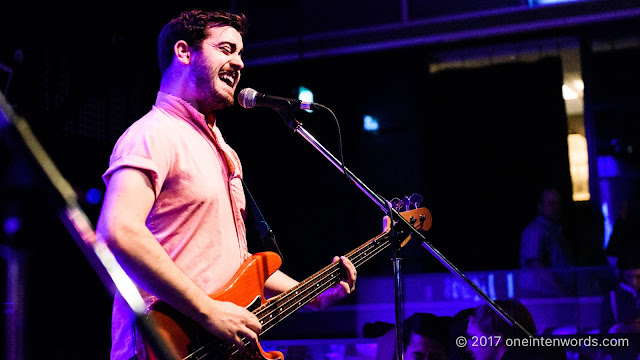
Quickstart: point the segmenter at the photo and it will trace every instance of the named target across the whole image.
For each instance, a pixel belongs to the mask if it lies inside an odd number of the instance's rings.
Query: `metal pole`
[[[395,292],[395,309],[396,331],[396,353],[397,355],[396,359],[403,360],[403,348],[404,350],[403,341],[403,330],[404,316],[403,303],[404,297],[402,288],[401,267],[401,258],[397,254],[396,246],[392,243],[393,251],[393,264]]]
[[[7,268],[6,289],[6,297],[4,305],[5,319],[5,336],[6,341],[5,348],[6,360],[24,360],[24,331],[25,327],[24,322],[24,286],[24,254],[20,251],[5,245],[0,245],[0,254],[6,261]]]

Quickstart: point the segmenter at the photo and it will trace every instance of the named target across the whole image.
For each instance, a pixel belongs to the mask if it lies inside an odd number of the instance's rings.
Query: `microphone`
[[[290,99],[262,94],[250,88],[243,88],[238,95],[238,103],[244,108],[249,109],[255,107],[267,107],[275,109],[286,110],[290,109],[295,110],[319,110],[325,107],[321,105],[311,102],[307,102],[295,99]]]

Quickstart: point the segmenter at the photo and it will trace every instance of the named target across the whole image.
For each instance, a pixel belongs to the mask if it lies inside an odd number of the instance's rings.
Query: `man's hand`
[[[262,326],[256,316],[246,309],[231,302],[217,301],[214,300],[208,313],[203,314],[204,318],[198,322],[207,330],[221,339],[234,343],[242,353],[245,349],[245,340],[248,340],[255,345],[258,341],[258,334],[260,333]]]
[[[335,256],[332,263],[341,262],[346,271],[347,277],[335,285],[323,292],[315,299],[309,303],[309,307],[315,310],[322,310],[338,302],[355,290],[357,274],[356,268],[350,260],[344,256],[340,257]]]

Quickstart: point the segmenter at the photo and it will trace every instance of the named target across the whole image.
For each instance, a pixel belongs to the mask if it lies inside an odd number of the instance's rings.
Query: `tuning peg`
[[[423,197],[420,195],[416,193],[413,193],[409,198],[410,203],[414,206],[415,209],[419,208],[423,200]]]
[[[402,212],[403,210],[403,205],[404,207],[403,201],[398,198],[394,198],[391,200],[391,204],[394,209],[399,212]]]
[[[404,196],[402,201],[404,205],[404,211],[406,211],[410,210],[410,208],[411,202],[407,196]]]

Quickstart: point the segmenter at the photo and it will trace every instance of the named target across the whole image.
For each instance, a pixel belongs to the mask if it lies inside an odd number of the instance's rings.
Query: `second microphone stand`
[[[64,202],[64,208],[60,215],[68,230],[107,289],[114,297],[116,290],[120,293],[135,315],[135,321],[144,335],[157,358],[161,360],[177,360],[178,356],[167,345],[163,337],[158,333],[155,322],[146,316],[146,306],[141,295],[135,285],[117,261],[115,257],[104,241],[98,239],[90,220],[80,206],[77,194],[71,185],[62,175],[53,161],[37,139],[26,119],[16,113],[0,91],[0,132],[7,123],[14,126],[27,151],[46,176]],[[17,348],[16,353],[22,350]]]
[[[394,227],[398,225],[401,232],[408,232],[422,240],[422,246],[428,251],[451,272],[465,282],[505,321],[512,327],[517,327],[531,339],[533,335],[497,304],[450,261],[441,254],[433,245],[426,241],[424,235],[417,230],[391,206],[390,202],[374,192],[358,178],[339,160],[311,135],[294,116],[293,111],[277,111],[291,130],[300,135],[316,149],[342,173],[346,176],[391,219],[391,234],[400,232]],[[400,264],[400,260],[396,255],[396,247],[395,239],[391,238],[394,258],[394,276],[396,313],[396,351],[398,359],[402,360],[402,323],[403,319],[402,312],[402,290]]]

